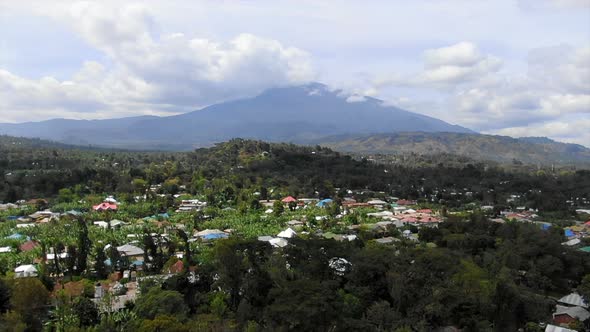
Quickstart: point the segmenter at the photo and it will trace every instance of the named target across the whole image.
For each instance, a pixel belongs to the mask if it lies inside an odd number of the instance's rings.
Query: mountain
[[[151,116],[91,121],[56,119],[47,121],[16,124],[0,124],[0,134],[29,137],[35,137],[73,144],[109,146],[122,148],[187,149],[203,146],[237,137],[276,141],[301,143],[332,135],[353,134],[360,135],[378,132],[420,131],[427,132],[455,132],[468,133],[473,131],[430,117],[410,112],[391,106],[387,106],[380,100],[367,97],[351,99],[338,90],[331,90],[321,83],[312,83],[301,86],[268,89],[256,97],[226,102],[209,106],[197,111],[168,117],[155,117]]]
[[[478,160],[490,160],[504,163],[518,161],[529,164],[590,164],[590,149],[580,145],[557,142],[544,137],[533,137],[515,138],[503,136],[462,133],[440,133],[404,132],[367,135],[341,135],[319,139],[311,143],[329,147],[342,152],[393,154],[413,153],[424,155],[449,154],[463,156]]]

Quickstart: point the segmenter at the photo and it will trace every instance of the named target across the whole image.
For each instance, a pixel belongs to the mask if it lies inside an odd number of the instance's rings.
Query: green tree
[[[164,290],[158,287],[152,287],[146,293],[141,295],[137,300],[134,309],[138,316],[145,319],[153,319],[157,316],[162,315],[166,315],[176,317],[176,319],[181,319],[185,318],[188,311],[183,299],[182,294],[176,291]]]
[[[79,297],[74,300],[72,307],[73,311],[78,318],[79,323],[80,327],[87,327],[92,326],[98,323],[99,319],[99,313],[96,304],[91,300],[85,297]]]
[[[273,204],[273,213],[275,216],[279,216],[283,213],[285,209],[283,204],[281,200],[275,200]]]
[[[0,279],[0,314],[2,314],[6,313],[10,309],[10,305],[11,291],[9,285],[2,279]]]
[[[23,321],[27,323],[27,327],[32,330],[41,330],[42,322],[47,313],[49,298],[49,293],[42,283],[37,278],[19,278],[14,281],[12,289],[11,305],[12,309],[23,318]]]
[[[590,274],[586,274],[583,278],[580,284],[577,289],[579,294],[588,302],[590,302]]]

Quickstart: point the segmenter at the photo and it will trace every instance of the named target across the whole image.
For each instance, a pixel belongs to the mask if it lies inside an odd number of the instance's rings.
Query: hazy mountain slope
[[[540,163],[544,164],[559,163],[590,163],[590,149],[580,145],[556,142],[546,138],[530,137],[517,139],[503,136],[457,133],[429,133],[412,132],[408,133],[401,133],[366,135],[340,135],[317,140],[311,143],[327,146],[340,151],[347,152],[378,153],[389,154],[402,153],[435,154],[445,153],[465,156],[480,160],[490,160],[502,162],[512,162],[516,160],[526,163]]]
[[[350,134],[367,134],[377,132],[417,131],[434,132],[472,132],[466,128],[452,125],[437,119],[384,105],[380,100],[369,98],[355,102],[350,102],[338,91],[333,91],[318,82],[302,86],[270,89],[255,97],[216,104],[197,111],[169,117],[139,117],[119,119],[84,121],[58,119],[34,123],[12,124],[0,124],[0,134],[29,137],[37,137],[75,144],[89,144],[130,148],[148,148],[185,149],[190,147],[207,145],[236,137],[251,138],[273,141],[302,142],[331,135]]]

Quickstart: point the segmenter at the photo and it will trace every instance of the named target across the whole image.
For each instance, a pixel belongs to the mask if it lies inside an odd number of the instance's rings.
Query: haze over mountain
[[[270,141],[305,142],[329,136],[347,134],[368,134],[380,132],[397,132],[408,131],[473,133],[471,130],[430,117],[386,105],[380,100],[368,97],[344,95],[340,90],[331,90],[321,83],[313,83],[300,86],[268,89],[256,97],[215,104],[193,112],[167,117],[148,116],[103,120],[75,120],[57,119],[39,122],[32,122],[17,124],[0,124],[0,134],[48,139],[71,144],[108,146],[126,148],[157,149],[188,149],[198,146],[203,146],[237,137],[258,139]]]

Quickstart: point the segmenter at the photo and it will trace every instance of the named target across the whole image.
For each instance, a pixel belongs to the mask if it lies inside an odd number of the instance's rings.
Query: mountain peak
[[[166,145],[201,146],[237,137],[286,142],[305,142],[322,137],[345,134],[369,134],[378,132],[389,133],[405,131],[440,132],[472,132],[465,128],[453,125],[434,118],[385,105],[377,99],[343,92],[318,82],[311,82],[298,86],[276,87],[265,91],[255,97],[215,104],[193,112],[167,117],[143,118],[131,118],[115,120],[100,120],[90,123],[60,120],[8,126],[0,124],[0,132],[14,136],[37,137],[70,143],[139,148],[159,147]]]

